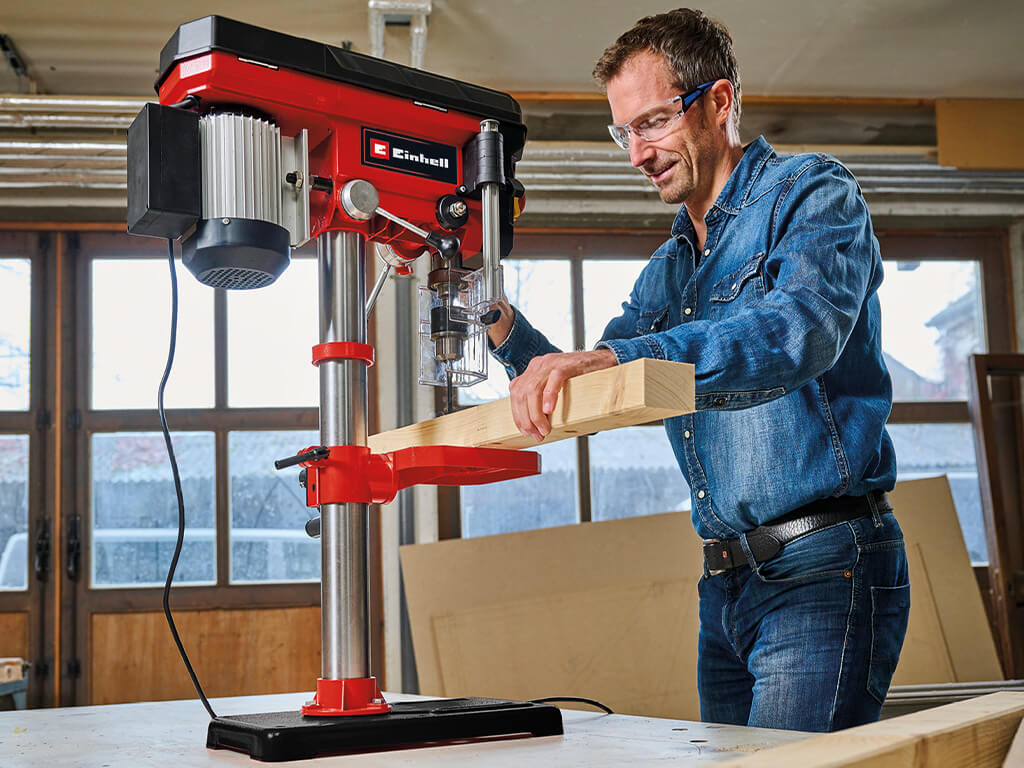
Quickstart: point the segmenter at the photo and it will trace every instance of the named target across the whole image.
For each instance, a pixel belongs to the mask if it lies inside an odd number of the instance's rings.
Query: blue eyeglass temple
[[[698,86],[688,93],[682,96],[681,105],[684,111],[688,109],[694,102],[698,98],[717,82],[717,79],[700,85]]]

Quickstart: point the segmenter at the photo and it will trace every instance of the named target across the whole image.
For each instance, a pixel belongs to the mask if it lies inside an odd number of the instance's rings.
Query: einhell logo
[[[431,179],[449,184],[457,183],[457,150],[455,146],[426,141],[388,132],[378,131],[363,127],[362,132],[362,163],[368,166]]]

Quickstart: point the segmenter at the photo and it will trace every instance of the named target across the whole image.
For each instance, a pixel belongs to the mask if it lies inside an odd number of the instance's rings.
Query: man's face
[[[702,184],[709,184],[716,151],[714,135],[705,114],[705,95],[678,120],[667,135],[653,142],[647,142],[631,133],[629,154],[632,165],[638,168],[652,181],[664,202],[674,204],[685,202]],[[632,120],[652,107],[681,94],[675,85],[663,57],[650,51],[635,55],[627,61],[618,74],[607,82],[607,95],[614,123]]]

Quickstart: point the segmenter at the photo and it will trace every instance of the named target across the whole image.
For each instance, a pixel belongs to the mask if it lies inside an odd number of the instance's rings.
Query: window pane
[[[27,435],[0,435],[0,590],[26,590],[28,586],[28,456],[29,443]]]
[[[586,348],[591,349],[601,337],[608,322],[621,314],[621,304],[627,301],[633,286],[642,269],[647,263],[646,258],[633,260],[597,261],[584,261],[583,266],[584,310]]]
[[[29,259],[3,258],[0,262],[0,410],[28,410],[30,402],[30,345],[31,269]]]
[[[157,586],[164,583],[176,541],[178,510],[175,490],[162,433],[93,434],[91,444],[92,528],[91,533],[92,587],[124,587]],[[213,433],[171,433],[183,489],[186,527],[184,543],[175,576],[175,584],[210,584],[216,581],[215,477],[214,438]]]
[[[681,473],[663,427],[639,427],[619,428],[589,437],[592,498],[592,519],[596,521],[691,509],[690,489]]]
[[[973,431],[969,424],[888,424],[887,429],[893,441],[897,460],[898,481],[944,475],[948,478],[970,559],[975,564],[987,564],[988,558],[977,471]]]
[[[279,471],[274,469],[274,461],[294,454],[311,445],[319,445],[319,434],[314,431],[257,431],[229,433],[229,453],[231,512],[231,532],[230,581],[235,582],[256,582],[317,581],[320,575],[320,542],[305,535],[304,523],[317,512],[305,505],[305,490],[298,484],[299,466]]]
[[[967,396],[967,355],[986,351],[984,314],[980,283],[980,265],[976,262],[927,261],[919,262],[902,262],[888,261],[884,263],[885,277],[878,291],[882,309],[882,341],[884,357],[893,381],[893,398],[898,401],[964,400]]]
[[[97,259],[92,262],[91,306],[92,318],[92,408],[97,409],[156,409],[158,385],[166,363],[170,324],[171,295],[169,269],[165,259]],[[165,405],[170,408],[212,407],[214,400],[213,290],[200,284],[178,264],[179,305],[178,328],[175,362],[165,395]]]
[[[570,267],[568,260],[525,260],[507,259],[502,262],[505,292],[511,304],[521,310],[532,326],[543,333],[551,342],[564,351],[572,351],[574,347],[571,312]],[[508,378],[502,366],[492,358],[488,358],[488,379],[459,393],[459,402],[464,405],[471,405],[508,396]]]
[[[575,440],[564,440],[534,449],[541,453],[543,470],[540,475],[492,484],[461,487],[461,521],[463,537],[470,537],[571,524],[579,521],[577,498],[577,460]]]
[[[228,292],[228,400],[232,407],[256,407],[317,406],[319,393],[317,369],[311,364],[312,347],[319,342],[318,312],[317,263],[315,259],[296,258],[272,286],[260,290]]]

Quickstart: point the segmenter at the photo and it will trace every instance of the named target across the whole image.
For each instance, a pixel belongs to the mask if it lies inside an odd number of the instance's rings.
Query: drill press
[[[307,504],[320,509],[322,670],[314,699],[298,712],[218,717],[209,724],[208,747],[240,749],[261,760],[287,760],[338,751],[516,733],[561,734],[559,710],[548,705],[480,699],[388,704],[379,689],[370,668],[367,551],[369,505],[391,501],[400,489],[419,483],[446,485],[486,483],[539,473],[539,456],[531,452],[432,446],[372,454],[367,446],[367,370],[375,355],[366,338],[366,316],[391,270],[407,275],[417,257],[428,256],[432,266],[420,299],[420,382],[445,387],[450,408],[453,390],[486,377],[486,328],[492,304],[502,297],[500,260],[512,250],[512,226],[525,196],[513,173],[526,139],[518,105],[509,95],[213,15],[180,26],[160,53],[159,104],[146,104],[128,132],[129,233],[181,240],[183,264],[204,284],[229,291],[270,286],[289,264],[290,248],[318,239],[320,339],[311,356],[320,376],[320,442],[277,464],[304,466]],[[374,242],[386,262],[381,277],[367,298],[365,242]],[[480,253],[483,267],[471,271],[465,262]]]

